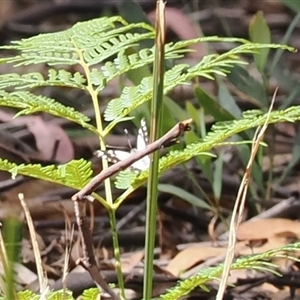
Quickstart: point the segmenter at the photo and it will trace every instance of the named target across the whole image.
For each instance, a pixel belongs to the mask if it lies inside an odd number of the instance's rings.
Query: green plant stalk
[[[111,208],[107,210],[109,214],[110,223],[112,238],[113,243],[115,260],[117,277],[120,290],[120,295],[122,300],[126,300],[125,293],[124,281],[123,278],[121,264],[121,259],[119,243],[117,231],[117,229],[116,210]]]
[[[125,298],[125,291],[124,282],[122,274],[121,261],[120,252],[117,233],[116,226],[117,222],[113,204],[111,183],[109,178],[104,181],[105,187],[105,191],[106,201],[108,205],[108,212],[109,212],[113,244],[114,254],[116,262],[116,270],[118,279],[118,283],[121,293],[121,297]],[[103,128],[100,109],[98,99],[98,93],[94,90],[93,85],[90,78],[90,71],[88,66],[85,62],[82,51],[78,51],[79,56],[82,63],[82,66],[86,75],[87,81],[87,89],[91,96],[95,114],[96,125],[97,129],[100,134],[100,149],[105,151],[106,147],[103,135]],[[104,170],[108,168],[108,162],[106,159],[102,159],[102,165]]]
[[[145,241],[145,265],[144,276],[143,299],[152,299],[153,268],[154,250],[155,246],[156,226],[158,191],[159,151],[153,153],[153,160],[150,166],[147,193],[146,208],[147,206],[146,217],[146,224],[145,228],[146,232]],[[157,1],[156,26],[155,51],[153,87],[153,98],[151,104],[151,120],[150,143],[159,138],[162,119],[163,98],[164,80],[164,43],[165,45],[164,8],[165,4],[161,1]]]
[[[14,278],[14,267],[15,263],[18,259],[20,250],[18,245],[20,242],[20,235],[21,225],[20,221],[14,219],[10,219],[4,222],[3,229],[3,237],[6,244],[7,262],[3,261],[3,265],[5,268],[5,295],[6,299],[15,299],[16,297],[15,293],[16,293]]]

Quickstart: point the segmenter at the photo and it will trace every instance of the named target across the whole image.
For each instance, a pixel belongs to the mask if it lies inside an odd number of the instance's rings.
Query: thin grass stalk
[[[216,300],[222,300],[224,295],[231,267],[234,258],[237,236],[236,238],[238,228],[242,220],[242,216],[245,205],[246,198],[250,180],[251,173],[255,157],[258,151],[266,130],[268,126],[268,123],[270,116],[275,100],[276,91],[275,91],[268,113],[267,117],[264,124],[261,128],[257,128],[253,141],[250,157],[239,189],[236,201],[234,207],[231,219],[230,225],[228,246],[221,279],[219,288],[216,296]]]
[[[162,119],[163,96],[164,78],[164,55],[165,33],[165,19],[164,12],[165,4],[161,1],[157,1],[156,16],[156,27],[155,50],[154,72],[153,85],[153,98],[151,104],[151,119],[150,142],[157,140],[159,138]],[[150,165],[147,194],[146,228],[145,247],[146,251],[145,256],[144,286],[143,293],[143,299],[152,299],[153,268],[154,250],[155,246],[156,224],[157,209],[158,189],[158,170],[159,153],[157,150],[153,155],[153,163]]]

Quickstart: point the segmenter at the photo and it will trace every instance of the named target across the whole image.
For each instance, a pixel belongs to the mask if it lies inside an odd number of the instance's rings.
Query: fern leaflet
[[[140,41],[145,39],[154,37],[154,31],[152,27],[143,23],[127,24],[121,17],[117,16],[112,18],[105,17],[84,22],[79,22],[69,29],[62,32],[42,34],[33,37],[12,42],[12,45],[6,46],[1,46],[0,49],[20,50],[22,55],[0,59],[0,63],[14,63],[15,66],[44,63],[51,65],[57,65],[61,64],[68,65],[81,64],[79,52],[82,53],[86,64],[93,65],[98,63],[118,53],[122,49],[133,47]],[[131,33],[134,28],[142,29],[146,31],[145,33]]]
[[[178,85],[189,82],[196,77],[201,76],[212,80],[214,79],[213,75],[217,74],[222,76],[226,76],[230,69],[236,64],[248,64],[245,62],[240,60],[239,55],[244,54],[254,53],[259,49],[268,47],[273,48],[281,48],[283,45],[259,44],[255,44],[248,42],[237,47],[223,54],[214,54],[205,56],[199,63],[191,67],[186,64],[177,65],[165,73],[165,81],[164,94],[166,94]],[[137,86],[125,87],[122,92],[121,96],[110,101],[104,114],[106,121],[118,120],[127,115],[137,107],[152,98],[152,77],[148,77],[143,79],[140,85]],[[293,48],[286,47],[290,50]],[[109,128],[111,129],[112,125]]]
[[[83,159],[77,160],[73,160],[65,164],[56,166],[55,165],[51,165],[43,167],[39,164],[24,164],[18,165],[14,163],[10,162],[6,160],[0,159],[0,170],[10,172],[13,178],[14,177],[19,174],[56,183],[76,189],[80,189],[88,183],[91,178],[92,173],[91,164]]]
[[[48,113],[59,117],[63,117],[73,122],[80,124],[81,126],[90,130],[97,134],[97,129],[93,126],[87,122],[91,120],[86,116],[70,107],[65,106],[57,102],[53,99],[40,95],[36,95],[26,91],[20,91],[16,92],[8,93],[0,89],[0,105],[11,107],[19,108],[23,109],[14,116],[26,115],[40,111]]]
[[[64,86],[72,88],[86,89],[86,79],[83,75],[78,72],[76,72],[73,74],[65,70],[61,70],[49,69],[48,72],[48,79],[45,79],[41,73],[37,72],[33,72],[20,75],[16,73],[11,73],[0,75],[0,89],[5,89],[13,86],[19,88],[33,88],[41,86]]]

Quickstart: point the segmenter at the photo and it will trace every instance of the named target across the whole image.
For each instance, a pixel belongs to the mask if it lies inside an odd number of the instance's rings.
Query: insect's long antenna
[[[124,132],[127,136],[129,148],[132,149],[133,148],[130,140],[129,134],[127,129],[124,129]]]

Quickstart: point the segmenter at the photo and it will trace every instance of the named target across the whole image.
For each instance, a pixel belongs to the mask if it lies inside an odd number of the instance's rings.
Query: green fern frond
[[[212,126],[211,131],[207,134],[205,138],[196,143],[189,145],[181,152],[177,151],[176,152],[172,151],[166,156],[161,159],[160,165],[163,172],[178,164],[186,161],[195,156],[200,155],[205,151],[210,151],[215,146],[237,133],[247,130],[251,128],[255,128],[264,124],[268,116],[257,110],[245,112],[242,119],[224,122],[219,122]],[[294,122],[300,120],[300,106],[293,106],[285,110],[274,111],[269,115],[268,124],[284,122]]]
[[[212,148],[217,146],[227,139],[236,134],[251,128],[255,128],[264,124],[267,118],[267,115],[258,110],[253,110],[243,113],[243,119],[238,120],[219,122],[212,126],[211,130],[204,139],[200,139],[198,142],[188,145],[183,151],[170,151],[167,155],[160,158],[159,163],[159,170],[160,174],[170,169],[175,166],[187,161],[196,156],[203,155],[207,155]],[[284,122],[294,122],[300,120],[300,106],[292,106],[287,109],[271,112],[268,120],[268,124]],[[123,178],[122,176],[118,178],[117,187],[128,188],[131,186],[133,190],[146,183],[148,176],[148,170],[139,175],[133,174],[131,183],[128,186],[129,177],[125,178],[124,182],[122,182]]]
[[[20,75],[16,73],[11,73],[0,75],[0,89],[6,89],[9,87],[15,87],[21,89],[29,88],[33,88],[41,86],[61,86],[86,90],[86,79],[83,75],[78,72],[72,73],[62,69],[63,70],[48,69],[48,78],[45,79],[41,73],[37,72],[33,72]]]
[[[99,294],[100,293],[99,288],[91,288],[86,290],[85,290],[81,296],[81,299],[84,300],[96,300]]]
[[[97,130],[95,127],[88,123],[90,120],[87,116],[75,110],[74,108],[65,106],[57,102],[53,99],[40,95],[36,95],[26,91],[21,91],[9,93],[2,90],[0,90],[0,106],[5,106],[23,109],[15,115],[15,117],[23,115],[31,114],[40,111],[44,112],[60,117],[62,117],[76,123],[81,125],[83,127],[88,129],[97,134]]]
[[[121,98],[116,98],[111,100],[108,104],[106,109],[104,113],[104,117],[106,121],[116,120],[120,119],[128,114],[128,112],[132,110],[144,102],[150,99],[152,91],[152,82],[153,78],[152,77],[144,77],[141,82],[141,84],[137,86],[127,87],[124,88],[120,97]]]
[[[84,53],[84,59],[87,65],[91,66],[103,61],[125,49],[126,49],[138,46],[140,42],[144,40],[151,39],[154,37],[154,32],[141,34],[137,33],[133,34],[131,33],[127,33],[123,35],[119,35],[115,34],[115,36],[108,41],[101,44],[101,40],[97,48],[86,49]],[[129,25],[126,29],[128,30]],[[137,25],[139,24],[134,24]],[[132,27],[134,26],[129,26]]]
[[[293,50],[293,48],[281,45],[267,44],[255,44],[248,42],[232,49],[232,50],[222,54],[213,54],[205,56],[203,58],[199,63],[191,67],[186,64],[177,65],[165,73],[165,79],[164,94],[166,94],[179,85],[189,82],[199,76],[214,80],[213,75],[219,75],[224,76],[237,64],[247,64],[247,62],[241,61],[239,56],[243,54],[249,54],[257,52],[260,48],[279,48],[283,47],[289,50]],[[143,79],[139,86],[124,87],[121,96],[110,101],[104,114],[105,120],[109,121],[120,119],[128,114],[140,105],[152,98],[152,83],[153,81],[151,76]]]
[[[71,28],[61,32],[44,34],[14,42],[10,45],[0,47],[0,49],[21,50],[20,55],[0,59],[0,62],[12,63],[16,66],[43,63],[50,65],[66,64],[71,65],[77,64],[82,65],[85,69],[104,61],[117,54],[117,59],[105,63],[100,70],[94,69],[89,70],[89,77],[97,92],[103,89],[108,81],[121,74],[148,64],[152,64],[154,59],[154,46],[150,49],[143,49],[136,53],[127,55],[126,50],[135,46],[144,39],[154,39],[154,29],[145,23],[128,24],[119,16],[110,18],[106,17],[78,23]],[[174,43],[166,44],[165,59],[173,59],[181,57],[190,50],[185,47],[200,42],[237,42],[245,44],[219,56],[207,56],[202,61],[203,71],[201,75],[196,66],[189,70],[185,77],[181,78],[184,83],[197,76],[204,76],[210,78],[212,73],[224,75],[222,68],[229,67],[236,62],[235,56],[231,61],[229,56],[245,53],[251,53],[261,47],[279,47],[290,50],[293,48],[277,45],[262,45],[252,44],[244,39],[212,37],[204,37],[196,39]],[[55,70],[51,69],[47,79],[40,73],[29,73],[24,75],[12,74],[7,74],[0,77],[0,89],[12,86],[27,88],[49,85],[58,85],[86,89],[86,78],[78,72],[73,74],[64,70]],[[219,64],[224,59],[221,69],[207,70],[212,64],[212,60]],[[137,100],[133,107],[136,107],[145,101],[149,100],[149,95],[141,101]],[[165,93],[174,88],[175,84],[165,88]],[[143,29],[145,33],[133,33],[135,29]],[[117,107],[113,103],[111,107]],[[180,84],[181,80],[175,83]]]
[[[46,63],[49,65],[72,65],[82,63],[80,56],[82,54],[85,64],[90,65],[96,64],[116,54],[122,49],[127,49],[136,45],[142,40],[154,37],[154,31],[152,27],[144,23],[127,24],[125,20],[118,16],[114,17],[105,17],[84,22],[79,22],[69,29],[61,32],[42,34],[30,38],[12,42],[12,44],[7,46],[1,46],[0,49],[20,50],[21,54],[17,56],[1,59],[0,63],[12,63],[16,66],[33,64]],[[134,28],[142,29],[146,31],[145,33],[131,33]]]
[[[104,78],[108,81],[114,77],[122,74],[130,70],[136,69],[148,64],[152,64],[154,59],[154,47],[147,49],[143,49],[136,53],[130,55],[126,55],[125,51],[120,51],[116,59],[112,62],[107,62],[101,69],[101,71],[93,70],[96,77],[103,79]],[[236,47],[237,51],[233,51],[232,54],[228,51],[228,57],[236,53],[243,54],[241,53],[252,53],[256,50],[251,50],[249,45],[252,45],[257,50],[259,46],[266,47],[270,47],[270,45],[265,45],[253,44],[247,40],[238,38],[223,38],[215,36],[211,37],[205,37],[174,43],[172,42],[165,45],[165,60],[182,58],[184,53],[194,51],[186,48],[200,42],[236,42],[246,44],[239,46],[242,48]],[[207,61],[212,61],[217,55],[213,55],[211,56],[205,56],[201,62],[207,69]],[[276,48],[283,48],[291,51],[294,49],[288,46],[276,45],[272,45]],[[227,63],[236,64],[236,60],[230,61],[228,58]],[[249,52],[244,52],[244,48],[249,49]],[[223,56],[220,56],[220,60],[222,60]],[[207,75],[207,72],[201,76]],[[214,73],[218,73],[216,69]]]
[[[299,251],[300,247],[300,243],[296,243],[294,244],[287,245],[280,248],[268,251],[264,253],[238,258],[231,266],[231,270],[246,269],[255,270],[264,272],[265,271],[270,272],[279,276],[281,275],[276,271],[277,266],[265,260],[277,258],[286,258],[294,260],[297,260],[297,258],[285,253]],[[180,281],[176,287],[170,290],[165,294],[161,295],[159,299],[164,300],[171,300],[178,299],[182,296],[186,295],[192,291],[195,287],[204,285],[213,280],[217,278],[222,274],[223,268],[223,264],[216,267],[213,267],[202,270],[196,275],[183,281]]]
[[[106,62],[101,68],[101,70],[93,69],[91,77],[92,79],[92,83],[97,87],[97,91],[101,90],[105,82],[109,81],[116,76],[123,74],[131,70],[139,68],[149,64],[152,64],[154,59],[154,47],[148,49],[142,49],[138,52],[128,55],[126,53],[123,49],[118,52],[117,57],[113,62],[111,61]],[[211,37],[202,37],[194,40],[179,42],[175,44],[173,42],[166,45],[165,50],[165,59],[177,59],[183,57],[183,54],[192,51],[192,50],[185,48],[188,46],[200,42],[214,41],[215,42],[222,41],[239,42],[246,41],[242,39]]]
[[[74,300],[73,295],[72,297],[72,292],[68,290],[61,290],[57,291],[51,292],[47,295],[47,299],[50,300]],[[41,298],[41,296],[29,290],[25,290],[17,293],[17,297],[16,300],[40,300]],[[3,297],[0,297],[0,300],[9,300]]]
[[[92,174],[91,163],[86,161],[83,159],[77,160],[73,160],[65,164],[56,166],[55,165],[51,165],[43,167],[39,164],[24,164],[18,165],[14,163],[10,162],[6,160],[0,159],[0,170],[10,172],[13,178],[17,175],[23,175],[28,176],[34,178],[40,179],[59,184],[77,189],[77,190],[82,188],[88,183],[91,178]]]
[[[274,49],[281,48],[292,51],[294,50],[294,48],[282,45],[276,44],[259,44],[248,42],[232,49],[222,54],[215,54],[207,55],[197,64],[189,69],[188,72],[192,73],[194,77],[195,76],[199,76],[206,77],[210,79],[212,74],[218,74],[224,76],[230,71],[229,69],[233,68],[237,64],[248,64],[247,62],[241,61],[240,55],[245,54],[250,54],[257,53],[259,49],[268,48]]]
[[[139,51],[129,55],[127,55],[125,50],[121,49],[118,53],[115,60],[106,62],[101,68],[101,70],[93,69],[92,72],[92,78],[96,77],[95,80],[92,80],[93,84],[97,86],[101,82],[104,80],[108,81],[119,75],[123,74],[127,72],[144,66],[153,63],[154,57],[155,48],[153,47],[149,49],[142,49]],[[175,44],[171,43],[166,45],[165,58],[166,60],[170,59],[174,59],[181,58],[183,54],[188,52],[191,50],[184,48],[185,44]],[[99,86],[96,90],[102,90]],[[197,39],[198,42],[202,39]]]
[[[112,99],[108,104],[106,109],[104,113],[104,118],[108,121],[121,119],[127,115],[137,107],[143,103],[151,99],[152,95],[153,87],[153,76],[144,77],[139,85],[135,86],[125,87],[122,91],[122,95],[118,98]],[[187,64],[181,64],[177,65],[165,73],[165,83],[164,92],[165,94],[172,90],[176,86],[187,82],[187,78],[186,74],[182,74],[183,72],[188,66]]]
[[[18,292],[17,296],[17,300],[27,300],[31,299],[34,300],[38,300],[39,298],[39,296],[31,291],[27,290],[23,291]]]
[[[137,177],[138,175],[129,169],[127,169],[122,171],[117,175],[115,183],[115,187],[118,189],[126,190],[131,184]],[[147,172],[147,175],[145,174],[147,177],[149,172],[147,171],[145,171],[142,173]]]
[[[47,297],[47,300],[74,300],[73,295],[72,297],[72,292],[68,290],[57,290],[59,291],[54,291],[49,293]]]

